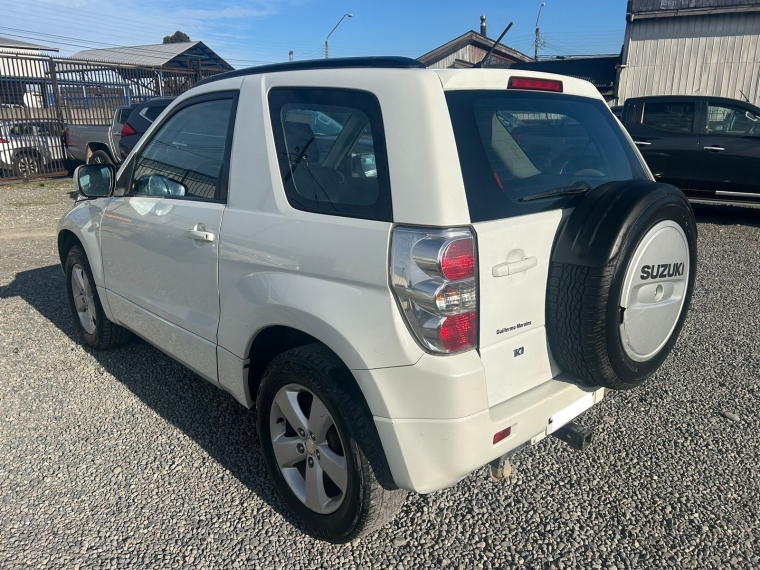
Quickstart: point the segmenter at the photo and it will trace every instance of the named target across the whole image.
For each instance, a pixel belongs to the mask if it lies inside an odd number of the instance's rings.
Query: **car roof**
[[[705,101],[729,103],[740,103],[755,107],[755,105],[744,100],[717,96],[695,95],[658,95],[656,96],[649,96],[633,97],[626,99],[626,104],[630,101],[667,101],[671,100],[684,101]]]
[[[405,57],[393,56],[373,56],[369,57],[353,57],[296,61],[251,67],[218,74],[207,78],[195,84],[194,87],[221,80],[244,76],[278,72],[303,70],[361,68],[400,69],[408,68],[425,69],[425,65],[418,60]]]

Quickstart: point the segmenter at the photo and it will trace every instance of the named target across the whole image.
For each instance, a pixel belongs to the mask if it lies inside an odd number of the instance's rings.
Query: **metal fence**
[[[65,58],[39,57],[0,53],[0,181],[16,178],[58,175],[65,173],[71,166],[66,156],[63,133],[66,125],[110,125],[116,107],[141,102],[155,97],[180,95],[209,73],[199,70],[194,71],[72,60]]]

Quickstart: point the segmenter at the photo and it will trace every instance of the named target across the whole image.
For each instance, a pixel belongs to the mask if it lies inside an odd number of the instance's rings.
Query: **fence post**
[[[49,59],[49,69],[53,94],[53,99],[57,118],[61,123],[65,123],[60,97],[59,87],[57,81],[56,66],[52,56]]]

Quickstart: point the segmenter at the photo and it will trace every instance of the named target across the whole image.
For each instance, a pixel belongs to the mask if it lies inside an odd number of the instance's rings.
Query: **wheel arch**
[[[65,264],[68,253],[74,246],[78,245],[84,248],[84,247],[81,241],[74,232],[68,229],[63,229],[58,234],[57,239],[59,258],[63,269],[65,270]]]
[[[106,144],[102,143],[95,142],[91,142],[87,144],[86,157],[86,163],[95,151],[103,151],[110,157],[111,161],[115,164],[115,160],[112,153]]]

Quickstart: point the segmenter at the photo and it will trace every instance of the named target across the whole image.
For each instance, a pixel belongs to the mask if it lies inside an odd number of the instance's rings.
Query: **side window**
[[[664,102],[648,103],[645,103],[641,120],[641,124],[659,130],[687,134],[691,134],[693,130],[695,110],[695,104],[691,102],[672,103]]]
[[[392,221],[390,184],[382,117],[377,99],[370,93],[346,90],[297,88],[293,89],[273,89],[269,95],[270,112],[281,175],[289,203],[295,208],[306,211],[383,221]]]
[[[221,190],[221,177],[227,146],[227,136],[234,99],[219,99],[197,103],[181,109],[165,122],[136,158],[130,195],[185,197],[207,199],[219,199]]]
[[[740,107],[728,106],[720,104],[708,104],[707,119],[707,134],[730,136],[755,136],[760,135],[760,117],[754,113]]]
[[[152,123],[153,123],[168,105],[160,105],[158,106],[151,106],[144,108],[141,114]]]

